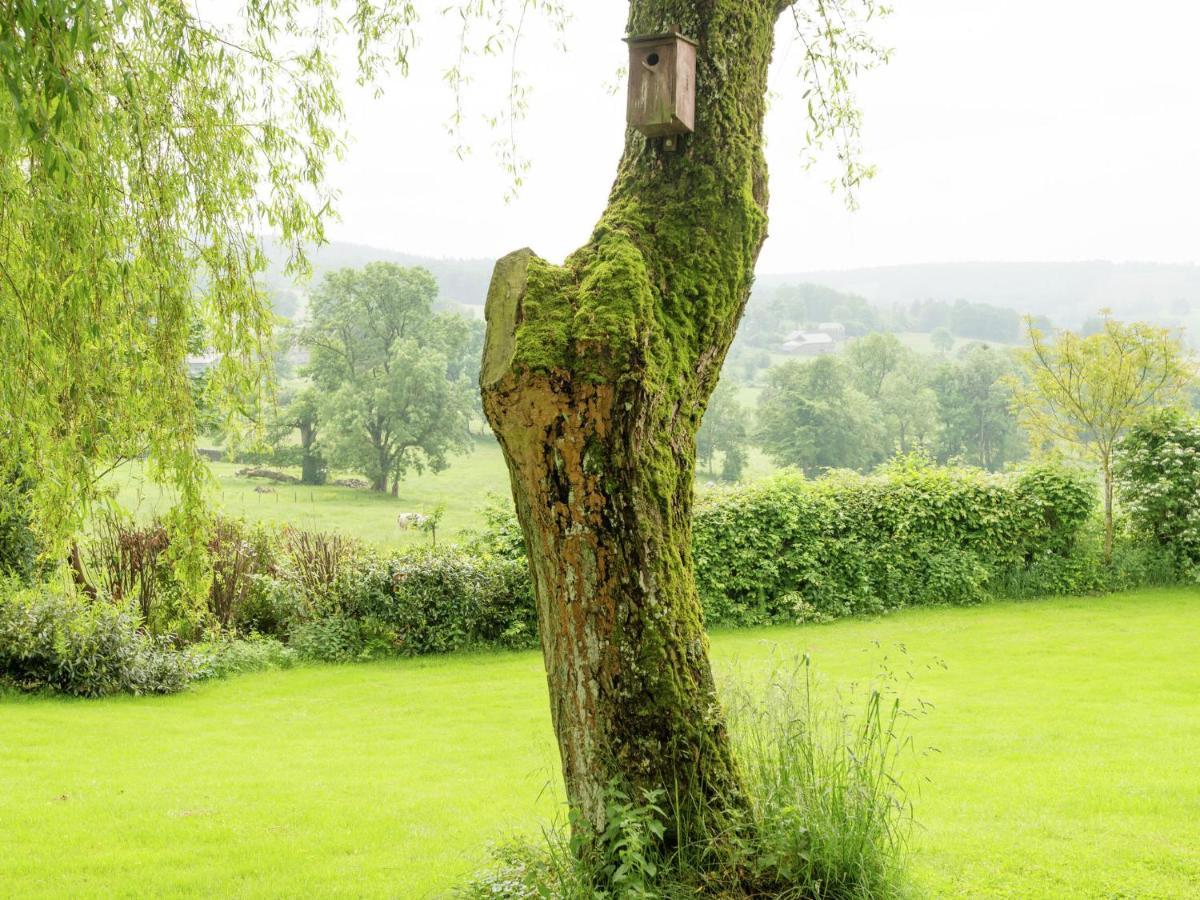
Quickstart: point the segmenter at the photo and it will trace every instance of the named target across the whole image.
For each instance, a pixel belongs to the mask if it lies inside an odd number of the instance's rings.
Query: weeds
[[[905,855],[913,820],[911,803],[899,776],[901,757],[912,744],[903,731],[910,715],[895,689],[896,676],[886,665],[855,715],[818,685],[807,656],[789,665],[777,667],[764,679],[728,678],[723,701],[751,807],[751,825],[707,838],[706,846],[681,847],[666,855],[661,848],[667,820],[664,791],[645,791],[635,801],[617,784],[610,785],[604,831],[585,844],[569,835],[587,832],[559,824],[546,830],[541,842],[515,840],[493,850],[494,866],[476,876],[459,894],[471,900],[490,898],[766,897],[788,900],[861,900],[902,897],[905,893]]]

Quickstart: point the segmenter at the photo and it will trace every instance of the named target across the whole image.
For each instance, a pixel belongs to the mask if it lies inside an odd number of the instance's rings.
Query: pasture
[[[531,831],[559,810],[556,761],[540,655],[524,652],[303,667],[209,683],[179,696],[78,701],[46,696],[0,695],[0,823],[5,839],[0,861],[0,893],[13,896],[440,896],[481,862],[483,845],[514,830]],[[829,625],[721,631],[713,636],[714,663],[722,677],[752,677],[779,660],[810,652],[828,693],[848,694],[886,665],[912,707],[918,698],[933,706],[909,724],[913,750],[903,758],[915,809],[913,876],[917,895],[980,897],[1194,897],[1200,880],[1200,669],[1194,658],[1200,635],[1200,592],[1178,589],[961,608],[917,608],[876,620],[843,620]]]
[[[309,530],[334,531],[386,549],[430,544],[430,535],[419,530],[400,531],[395,520],[399,512],[431,513],[442,503],[446,510],[438,532],[438,540],[454,541],[486,525],[481,513],[490,501],[510,504],[509,476],[499,447],[491,437],[475,439],[468,453],[452,456],[448,468],[440,472],[413,472],[401,482],[398,498],[361,488],[276,483],[258,478],[239,477],[236,472],[246,466],[240,463],[214,462],[209,464],[213,477],[211,508],[225,515],[275,525],[287,524]],[[122,508],[143,520],[166,512],[174,501],[173,494],[151,481],[142,463],[129,463],[108,476],[105,482]],[[751,447],[745,475],[747,480],[765,478],[777,469],[758,449]],[[697,474],[697,491],[704,493],[715,476],[701,469]],[[335,472],[330,478],[360,477],[353,473]],[[284,469],[289,474],[299,477],[299,469]]]

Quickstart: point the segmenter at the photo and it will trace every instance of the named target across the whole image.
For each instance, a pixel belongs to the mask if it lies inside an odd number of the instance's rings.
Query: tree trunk
[[[372,491],[386,494],[388,490],[388,478],[391,460],[390,455],[386,449],[382,448],[376,445],[377,461],[377,472],[372,479]]]
[[[681,137],[676,151],[630,130],[607,209],[588,243],[559,267],[521,249],[497,262],[487,302],[487,335],[481,379],[485,411],[505,454],[533,577],[551,704],[569,801],[593,830],[604,828],[606,787],[615,783],[640,801],[639,789],[663,789],[670,810],[668,844],[690,844],[745,820],[746,802],[715,692],[692,568],[691,523],[697,429],[748,296],[756,257],[766,234],[766,171],[761,151],[767,70],[773,40],[776,0],[633,0],[629,32],[642,35],[674,28],[698,41],[696,134]]]
[[[1106,562],[1111,563],[1113,555],[1114,532],[1113,513],[1113,480],[1111,459],[1105,459],[1103,467],[1104,489],[1104,513],[1105,519],[1104,542],[1104,557]]]
[[[321,483],[320,472],[320,460],[315,453],[305,450],[302,457],[302,471],[301,482],[306,485],[317,485]]]
[[[299,426],[302,452],[302,471],[301,482],[306,485],[316,485],[321,483],[320,470],[322,461],[314,449],[316,437],[316,428],[301,422]]]

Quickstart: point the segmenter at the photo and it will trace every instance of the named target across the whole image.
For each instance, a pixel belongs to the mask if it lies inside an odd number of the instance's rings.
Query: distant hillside
[[[755,288],[756,302],[782,285],[817,285],[863,298],[884,309],[918,300],[965,300],[1045,316],[1062,325],[1075,328],[1103,308],[1111,308],[1118,317],[1147,319],[1200,334],[1200,266],[1095,262],[1063,263],[982,262],[893,266],[848,270],[758,275]],[[484,303],[494,260],[484,259],[429,258],[358,244],[333,242],[313,252],[314,282],[329,271],[344,267],[359,267],[375,259],[425,267],[433,273],[439,284],[444,304],[478,307]],[[304,287],[298,290],[282,276],[282,256],[276,247],[269,250],[272,263],[267,278],[280,312],[291,317],[303,300]]]
[[[1200,266],[1135,263],[1082,262],[1076,263],[1019,263],[983,262],[894,266],[837,271],[822,271],[788,274],[764,274],[757,277],[756,288],[763,291],[785,284],[811,283],[862,296],[874,304],[886,306],[926,299],[949,301],[964,299],[1046,316],[1063,325],[1075,327],[1103,308],[1110,308],[1118,317],[1148,319],[1175,326],[1200,325]]]

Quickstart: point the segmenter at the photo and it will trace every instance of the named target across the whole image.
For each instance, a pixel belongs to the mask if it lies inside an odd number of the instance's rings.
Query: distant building
[[[834,352],[836,348],[836,341],[832,335],[823,331],[811,332],[797,331],[788,335],[782,346],[784,352],[807,356],[814,356]]]
[[[840,342],[845,340],[846,336],[846,328],[841,322],[825,322],[818,324],[816,331],[830,335],[835,341]]]

